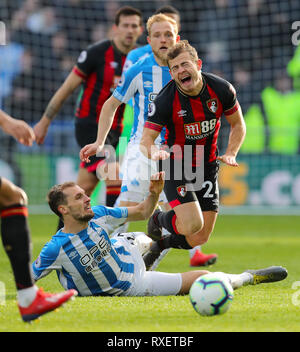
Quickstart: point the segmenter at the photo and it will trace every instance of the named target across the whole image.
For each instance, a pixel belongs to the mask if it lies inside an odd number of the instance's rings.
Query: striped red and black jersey
[[[196,96],[187,96],[179,90],[174,80],[170,81],[158,94],[149,111],[148,118],[145,124],[146,127],[160,132],[164,126],[166,127],[165,144],[174,150],[174,146],[180,146],[181,153],[171,153],[172,157],[176,159],[184,157],[183,148],[186,145],[192,145],[193,154],[192,161],[192,166],[197,166],[201,164],[201,160],[196,160],[196,146],[200,145],[204,146],[204,160],[206,164],[214,162],[218,156],[217,140],[220,128],[222,114],[230,115],[237,111],[239,107],[234,87],[227,81],[211,73],[202,73],[203,82],[203,86],[200,93]]]
[[[111,95],[118,83],[121,77],[123,67],[126,59],[126,55],[120,52],[111,40],[104,40],[90,46],[79,55],[76,66],[73,68],[73,72],[84,79],[83,85],[78,97],[76,112],[76,123],[80,123],[97,124],[99,119],[100,112],[104,103]],[[111,130],[117,131],[121,134],[123,127],[123,116],[125,105],[121,104],[116,112]]]

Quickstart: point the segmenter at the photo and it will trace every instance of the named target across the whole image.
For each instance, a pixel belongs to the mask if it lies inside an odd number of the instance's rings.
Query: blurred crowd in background
[[[6,45],[0,45],[0,107],[16,118],[21,118],[32,124],[39,120],[50,98],[71,70],[80,52],[90,44],[109,37],[115,14],[118,8],[125,5],[130,5],[143,11],[145,23],[157,8],[169,4],[180,10],[181,20],[181,39],[187,39],[196,47],[203,62],[203,70],[216,73],[233,83],[238,93],[239,100],[249,124],[251,138],[251,125],[255,130],[262,132],[259,149],[255,141],[245,145],[244,152],[271,152],[270,126],[276,128],[276,124],[281,135],[284,124],[292,124],[291,128],[295,131],[295,140],[293,146],[288,148],[288,153],[299,153],[300,108],[296,113],[298,99],[290,99],[287,107],[286,96],[299,91],[295,83],[297,72],[289,75],[287,68],[297,49],[292,43],[292,23],[300,19],[300,2],[292,0],[216,0],[156,1],[70,0],[1,0],[0,9],[0,20],[5,24],[6,34]],[[63,108],[56,120],[69,121],[73,119],[76,96],[75,94]],[[270,115],[273,111],[265,105],[274,103],[281,103],[283,116]],[[146,30],[138,42],[141,46],[146,43]],[[278,149],[273,152],[281,152],[285,142]],[[289,130],[284,131],[289,137]],[[261,134],[254,132],[255,137]]]

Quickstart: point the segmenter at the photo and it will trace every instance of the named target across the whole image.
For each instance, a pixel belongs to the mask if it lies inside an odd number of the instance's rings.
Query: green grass
[[[292,288],[293,283],[300,280],[299,254],[300,250],[299,217],[289,217],[219,216],[214,233],[209,241],[202,249],[206,252],[215,252],[219,254],[219,261],[208,270],[238,273],[248,269],[265,267],[271,265],[283,265],[289,270],[288,279],[278,283],[244,287],[236,291],[231,308],[225,315],[212,317],[202,317],[194,311],[187,296],[151,297],[91,297],[77,298],[57,311],[46,315],[32,324],[23,324],[16,306],[16,294],[14,282],[8,260],[2,247],[0,247],[0,280],[4,282],[6,287],[6,300],[4,305],[0,305],[0,331],[19,332],[58,331],[131,332],[209,332],[213,331],[256,332],[278,331],[283,332],[300,331],[300,282],[297,289]],[[33,259],[35,259],[42,247],[56,229],[56,218],[50,215],[44,216],[31,215],[30,220],[33,245]],[[170,272],[190,271],[187,251],[179,250],[172,250],[160,265],[158,270]],[[53,292],[60,291],[61,287],[54,272],[37,283],[46,290]],[[146,223],[136,223],[131,226],[130,230],[143,230]]]

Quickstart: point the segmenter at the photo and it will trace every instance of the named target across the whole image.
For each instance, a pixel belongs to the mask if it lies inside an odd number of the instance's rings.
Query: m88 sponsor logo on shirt
[[[184,129],[185,135],[187,139],[201,139],[206,137],[211,134],[214,130],[216,125],[217,119],[213,119],[211,120],[199,121],[191,123],[184,124]]]

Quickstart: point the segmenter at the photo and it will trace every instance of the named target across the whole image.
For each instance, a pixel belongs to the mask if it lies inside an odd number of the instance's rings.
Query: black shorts
[[[75,137],[78,144],[81,148],[88,144],[94,143],[97,138],[98,125],[92,124],[85,124],[75,123]],[[96,174],[96,170],[99,164],[104,163],[104,162],[108,163],[116,161],[115,154],[110,153],[99,157],[94,155],[90,157],[90,163],[81,162],[80,165],[81,168],[86,168],[90,172],[92,172]],[[108,135],[105,144],[113,147],[115,152],[119,142],[120,134],[121,133],[111,130]]]
[[[193,181],[187,181],[182,172],[183,177],[179,180],[174,177],[174,171],[172,167],[169,173],[166,172],[166,177],[164,189],[165,194],[171,207],[173,208],[178,205],[195,201],[198,201],[200,205],[202,211],[213,211],[218,212],[219,206],[219,198],[218,179],[219,163],[215,161],[215,163],[205,166],[204,174],[203,178],[204,182],[195,190],[190,190],[193,186]],[[165,168],[160,165],[160,170]]]

